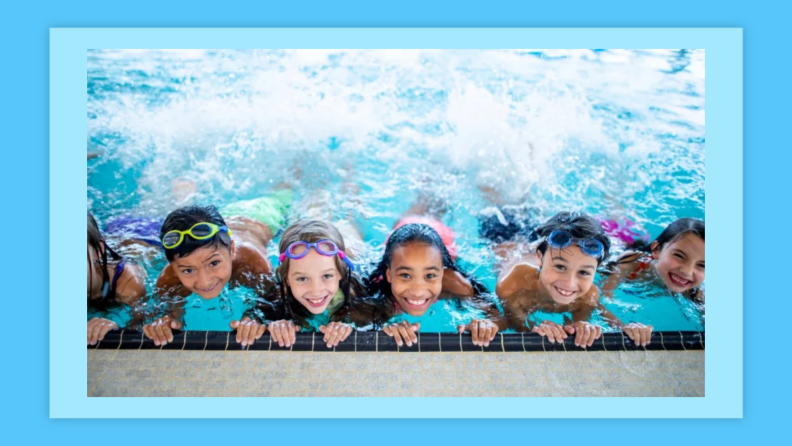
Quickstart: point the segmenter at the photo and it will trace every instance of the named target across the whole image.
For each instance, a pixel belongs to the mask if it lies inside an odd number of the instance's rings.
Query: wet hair
[[[694,218],[681,218],[668,225],[660,235],[650,244],[643,246],[639,250],[648,253],[652,252],[652,246],[656,243],[656,249],[661,252],[666,246],[675,242],[686,234],[691,233],[699,237],[703,242],[705,239],[705,224],[702,220]]]
[[[92,299],[88,294],[88,305],[99,311],[107,311],[120,305],[116,298],[116,291],[115,284],[110,280],[110,276],[108,270],[108,255],[110,255],[111,259],[117,262],[121,260],[121,256],[111,249],[102,235],[97,222],[89,210],[87,213],[87,241],[89,248],[95,251],[99,260],[103,278],[101,299]],[[90,264],[90,251],[87,258]],[[94,288],[91,282],[89,289]],[[89,267],[93,268],[93,264]]]
[[[169,232],[175,230],[186,231],[196,224],[202,222],[212,223],[218,226],[222,226],[226,225],[225,221],[218,211],[215,206],[200,206],[192,205],[179,208],[169,214],[162,225],[160,232],[160,241]],[[187,256],[198,249],[206,247],[214,247],[221,244],[226,247],[230,248],[231,242],[231,237],[225,232],[218,232],[215,236],[204,240],[197,240],[186,234],[181,244],[171,249],[164,249],[167,260],[170,262],[177,258]]]
[[[361,280],[337,254],[334,258],[335,265],[342,277],[339,285],[344,297],[343,305],[330,317],[332,321],[341,320],[350,317],[351,313],[377,312],[375,308],[370,308],[370,302],[366,298],[367,294]],[[336,244],[338,248],[346,253],[346,247],[342,235],[334,225],[328,222],[320,220],[300,220],[288,227],[280,238],[279,253],[285,252],[292,243],[300,241],[308,243],[314,243],[320,240],[328,240]],[[275,270],[280,295],[283,300],[283,305],[286,315],[299,324],[305,326],[305,321],[313,315],[301,304],[296,300],[289,286],[287,280],[291,259],[285,257],[282,263]],[[366,325],[372,321],[359,321],[355,322]]]
[[[548,246],[547,236],[548,238],[553,231],[559,230],[566,231],[574,238],[580,240],[590,238],[597,240],[602,244],[604,249],[602,254],[597,260],[598,265],[608,258],[610,250],[611,244],[610,240],[599,222],[592,217],[584,213],[574,212],[559,212],[548,221],[535,230],[541,239],[540,243],[537,247],[538,252],[544,255]]]
[[[392,301],[393,297],[391,285],[386,278],[386,273],[391,264],[393,252],[396,248],[416,243],[434,247],[440,251],[444,269],[448,269],[459,273],[468,280],[473,288],[476,297],[480,297],[489,293],[485,286],[470,275],[459,268],[449,253],[438,233],[430,225],[415,223],[411,223],[400,227],[391,234],[386,244],[382,259],[367,281],[367,287],[369,291],[369,295],[381,297]]]

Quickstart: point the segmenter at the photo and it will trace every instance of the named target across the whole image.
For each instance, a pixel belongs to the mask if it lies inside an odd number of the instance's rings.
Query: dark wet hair
[[[180,208],[170,213],[165,220],[160,231],[160,241],[169,232],[175,230],[183,231],[189,229],[196,224],[202,222],[212,223],[219,226],[227,225],[215,206],[200,206],[192,205]],[[165,249],[165,254],[168,261],[172,261],[178,257],[185,257],[200,248],[214,246],[221,244],[226,247],[230,247],[231,241],[231,237],[225,232],[220,232],[211,238],[203,240],[196,240],[186,234],[184,239],[180,245],[172,249]]]
[[[91,299],[90,294],[88,297],[88,305],[94,309],[101,311],[107,311],[120,305],[116,298],[116,293],[115,284],[110,279],[108,268],[108,254],[115,263],[121,260],[121,256],[111,249],[102,235],[97,222],[89,210],[87,213],[87,241],[89,248],[95,251],[99,260],[103,278],[101,299]],[[90,263],[90,251],[88,254],[88,260]],[[91,283],[90,289],[94,288]]]
[[[430,225],[415,223],[411,223],[400,227],[392,233],[386,244],[382,259],[367,281],[367,287],[370,295],[374,296],[378,295],[389,300],[393,299],[391,285],[386,278],[386,272],[390,267],[393,252],[396,248],[415,243],[428,245],[437,248],[441,253],[444,270],[448,269],[459,273],[469,281],[474,290],[475,296],[479,297],[489,293],[485,286],[458,267],[445,246],[439,234]]]
[[[335,226],[328,222],[320,220],[301,220],[288,227],[281,237],[278,251],[283,252],[293,243],[299,241],[314,243],[320,240],[330,240],[341,250],[346,252],[346,247],[342,235]],[[344,319],[354,310],[359,310],[365,306],[366,290],[359,276],[351,270],[348,266],[339,256],[334,256],[335,266],[341,274],[340,289],[344,296],[344,303],[330,318],[334,321]],[[304,326],[307,319],[313,316],[304,306],[297,302],[287,283],[290,260],[287,256],[276,269],[280,295],[283,296],[283,305],[287,316],[299,324]]]
[[[608,258],[611,245],[610,239],[604,231],[600,223],[592,217],[584,213],[574,212],[559,212],[548,221],[536,229],[537,234],[543,239],[537,247],[537,251],[544,255],[547,249],[548,245],[547,237],[554,231],[561,230],[569,232],[571,236],[578,240],[583,239],[592,238],[602,243],[604,249],[601,257],[597,259],[598,265]]]
[[[652,243],[639,247],[638,250],[648,253],[652,252],[652,247],[657,243],[657,250],[660,251],[667,245],[673,243],[687,233],[691,233],[699,237],[703,242],[705,239],[705,222],[699,219],[693,218],[681,218],[668,225],[660,235]]]

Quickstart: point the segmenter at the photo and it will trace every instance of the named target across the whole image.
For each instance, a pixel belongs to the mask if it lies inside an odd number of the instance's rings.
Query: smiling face
[[[658,274],[666,285],[672,292],[683,293],[699,286],[704,282],[705,274],[705,242],[699,237],[691,233],[686,233],[673,242],[664,246],[661,251],[655,242],[652,246],[652,257],[657,260],[655,267]]]
[[[584,254],[577,245],[571,245],[562,249],[548,247],[543,255],[537,251],[538,263],[541,268],[539,276],[540,286],[547,292],[554,302],[565,305],[586,294],[591,288],[598,263],[596,258]]]
[[[229,248],[221,244],[211,245],[197,249],[186,256],[175,258],[169,263],[184,287],[204,299],[212,299],[218,297],[225,286],[231,280],[233,259],[236,252],[233,240]]]
[[[390,266],[386,273],[388,281],[391,285],[392,294],[401,308],[411,316],[422,316],[430,306],[436,302],[442,290],[443,268],[442,254],[436,247],[421,243],[412,243],[395,248],[392,252]]]
[[[336,264],[335,256],[324,256],[311,249],[302,259],[289,259],[287,282],[296,300],[312,314],[322,314],[327,308],[333,297],[338,292],[342,276]]]

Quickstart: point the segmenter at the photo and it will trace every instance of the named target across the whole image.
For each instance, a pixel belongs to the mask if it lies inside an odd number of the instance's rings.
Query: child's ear
[[[236,260],[236,250],[235,243],[232,239],[230,246],[230,250],[231,258],[232,260]]]
[[[651,253],[651,257],[656,260],[659,256],[660,251],[658,242],[656,241],[655,241],[651,243],[650,247]]]
[[[538,267],[541,269],[542,265],[543,258],[543,254],[538,250],[536,251]]]
[[[386,271],[386,278],[388,282],[388,283],[392,283],[392,281],[390,271],[388,268]]]

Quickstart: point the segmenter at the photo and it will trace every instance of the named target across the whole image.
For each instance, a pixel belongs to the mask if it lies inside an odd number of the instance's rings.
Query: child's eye
[[[696,265],[701,269],[703,270],[705,269],[705,265],[703,264],[698,264],[700,265]]]
[[[411,278],[409,274],[405,273],[403,273],[398,276],[404,279],[409,280]]]
[[[217,266],[220,262],[219,260],[215,260],[215,261],[210,262],[210,266],[212,267]]]
[[[334,278],[334,274],[326,274],[322,277],[326,280],[328,280]]]
[[[565,271],[566,269],[566,267],[562,265],[555,265],[555,268],[559,271]]]
[[[295,280],[298,282],[303,282],[307,281],[307,278],[303,277],[300,277]]]
[[[679,253],[675,253],[674,256],[679,259],[682,260],[684,260],[684,256],[683,255]]]
[[[431,273],[426,275],[426,279],[433,279],[437,277],[437,276],[438,275],[434,274]]]
[[[195,270],[193,269],[183,269],[182,272],[184,274],[190,274]]]
[[[581,270],[579,273],[580,275],[585,276],[589,276],[591,275],[590,272],[589,272],[585,270]]]

